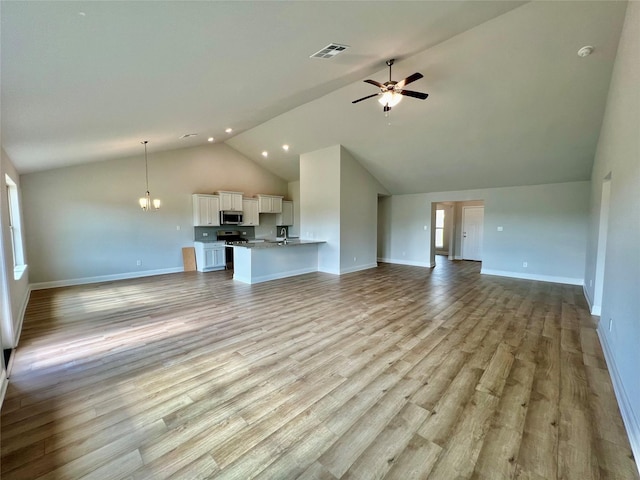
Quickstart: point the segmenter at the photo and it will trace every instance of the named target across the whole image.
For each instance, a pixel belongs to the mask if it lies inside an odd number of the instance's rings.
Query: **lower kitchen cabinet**
[[[196,267],[198,271],[203,272],[218,270],[224,270],[226,265],[225,256],[225,242],[194,242],[196,257]]]

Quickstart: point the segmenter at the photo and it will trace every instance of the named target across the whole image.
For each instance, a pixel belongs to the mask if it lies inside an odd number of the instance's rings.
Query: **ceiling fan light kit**
[[[360,98],[352,102],[354,104],[367,99],[378,96],[378,101],[383,106],[383,110],[386,114],[401,101],[403,96],[407,96],[424,100],[428,97],[428,94],[404,89],[406,85],[424,77],[423,75],[417,72],[399,82],[391,80],[391,69],[395,59],[389,59],[386,63],[389,68],[389,80],[383,84],[374,80],[368,79],[363,81],[379,88],[380,92]]]

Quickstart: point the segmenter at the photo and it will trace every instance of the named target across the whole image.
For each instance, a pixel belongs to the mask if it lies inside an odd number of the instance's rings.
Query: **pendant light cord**
[[[144,144],[145,152],[145,170],[146,184],[146,188],[147,194],[149,194],[148,181],[148,172],[147,153],[147,145],[148,141],[144,141],[140,143],[142,143]]]

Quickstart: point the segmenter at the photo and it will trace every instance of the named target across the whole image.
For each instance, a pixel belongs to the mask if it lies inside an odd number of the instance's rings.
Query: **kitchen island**
[[[326,242],[309,240],[289,240],[288,242],[280,241],[274,241],[252,242],[240,245],[234,245],[234,280],[251,284],[318,271],[318,246]]]

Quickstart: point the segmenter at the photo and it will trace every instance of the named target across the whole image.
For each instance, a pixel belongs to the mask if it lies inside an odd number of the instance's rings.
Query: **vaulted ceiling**
[[[1,97],[2,145],[21,173],[135,155],[141,152],[140,140],[149,140],[149,152],[203,145],[211,135],[289,181],[297,179],[299,154],[341,143],[393,194],[586,180],[590,174],[626,3],[605,1],[511,2],[507,1],[349,2],[310,1],[306,2],[32,2],[4,1],[1,5]],[[430,93],[426,101],[406,97],[386,118],[375,98],[353,105],[351,101],[377,91],[362,79],[388,80],[385,59],[397,58],[393,71],[394,81],[420,71],[424,76],[409,88]],[[308,58],[331,42],[349,45],[348,50],[331,59]],[[591,56],[581,58],[576,53],[584,44],[595,47]],[[187,133],[199,135],[180,140]]]

